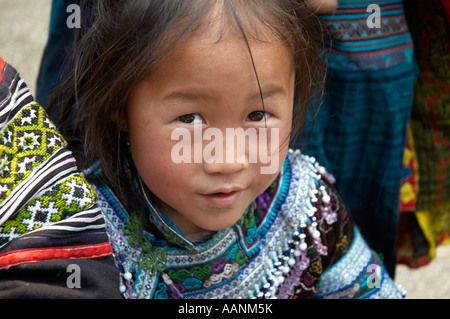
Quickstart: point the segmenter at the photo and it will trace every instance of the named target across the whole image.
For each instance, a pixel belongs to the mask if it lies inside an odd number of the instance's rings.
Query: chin
[[[219,222],[215,221],[206,225],[200,225],[200,228],[204,230],[211,231],[219,231],[228,228],[232,226],[239,220],[240,216],[238,218],[234,220],[226,221],[218,223]]]

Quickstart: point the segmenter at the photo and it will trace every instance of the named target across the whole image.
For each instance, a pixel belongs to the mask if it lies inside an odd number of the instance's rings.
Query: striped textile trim
[[[374,4],[373,0],[358,1],[352,0],[340,0],[335,14],[321,17],[328,27],[333,39],[332,50],[342,53],[373,53],[377,51],[382,51],[398,49],[412,48],[412,41],[404,14],[403,6],[401,0],[380,1],[376,3],[380,9],[380,28],[372,28],[367,24],[368,18],[371,22],[373,12],[368,9],[369,5]]]
[[[94,208],[73,215],[66,219],[53,223],[44,226],[20,236],[15,237],[0,249],[0,255],[8,253],[12,251],[19,250],[26,248],[37,248],[51,246],[64,247],[69,240],[71,245],[94,244],[100,243],[99,238],[105,240],[105,222],[103,214],[97,206],[92,207]]]
[[[0,89],[0,97],[4,97],[0,102],[0,129],[3,129],[8,122],[16,116],[16,112],[20,111],[21,107],[25,104],[31,103],[34,100],[28,88],[25,83],[20,77],[18,73],[14,73],[12,72],[16,71],[7,64],[3,64],[3,67],[0,71],[5,74],[2,77],[2,85]],[[4,85],[4,83],[9,81],[9,85]],[[15,87],[14,91],[11,90]]]
[[[41,235],[44,233],[58,233],[57,231],[63,232],[66,231],[77,231],[96,230],[105,228],[105,222],[104,217],[100,209],[96,206],[94,209],[88,210],[82,212],[74,215],[67,219],[59,221],[45,227],[40,228],[27,234],[37,235]]]
[[[111,255],[111,246],[107,243],[99,243],[99,244],[75,246],[56,247],[36,248],[17,250],[5,253],[0,255],[0,270],[5,269],[27,263],[33,263],[46,260],[65,259],[90,259],[104,257]]]
[[[316,297],[329,299],[354,298],[360,299],[377,297],[381,299],[404,298],[406,293],[404,289],[393,281],[386,272],[386,270],[382,263],[366,244],[359,230],[355,226],[355,238],[346,254],[335,264],[323,273],[318,288],[318,292]],[[374,273],[375,268],[379,268],[379,273]],[[372,279],[376,279],[377,283],[373,285]]]
[[[63,150],[55,154],[52,157],[48,162],[44,162],[38,169],[34,170],[30,176],[17,187],[12,192],[9,197],[4,200],[0,205],[0,226],[19,209],[40,191],[52,185],[57,181],[69,176],[76,172],[75,160],[67,150]]]

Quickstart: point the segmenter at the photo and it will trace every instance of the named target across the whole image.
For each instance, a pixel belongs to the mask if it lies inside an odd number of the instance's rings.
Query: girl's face
[[[148,76],[133,88],[128,100],[127,118],[123,121],[122,128],[129,133],[130,146],[135,164],[143,182],[153,196],[159,208],[185,235],[203,230],[220,230],[233,225],[242,215],[249,204],[271,184],[281,170],[287,151],[292,119],[294,92],[294,74],[292,56],[288,48],[273,37],[273,41],[257,41],[249,39],[254,66],[246,45],[241,35],[231,35],[217,41],[218,28],[213,26],[205,34],[185,38],[166,56],[151,69]],[[255,137],[256,131],[256,139],[244,138],[244,147],[237,142],[244,134]],[[256,67],[264,102],[264,111],[254,67]],[[227,130],[236,134],[236,138],[227,138]],[[264,156],[268,151],[272,156],[269,161]],[[230,156],[232,150],[236,156]]]

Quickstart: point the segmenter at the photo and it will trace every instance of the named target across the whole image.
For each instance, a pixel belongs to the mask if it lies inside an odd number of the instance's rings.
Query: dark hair
[[[55,91],[50,102],[50,110],[63,110],[59,122],[60,128],[67,132],[67,126],[71,126],[70,135],[66,136],[69,146],[76,156],[83,154],[84,163],[81,168],[85,168],[98,160],[105,176],[112,183],[118,184],[121,175],[123,158],[123,137],[116,120],[125,115],[128,95],[132,87],[141,80],[151,67],[163,57],[184,37],[207,27],[208,18],[214,9],[220,8],[220,17],[226,28],[240,32],[247,44],[250,37],[259,39],[258,29],[266,28],[292,49],[296,74],[296,94],[298,98],[293,126],[294,132],[298,131],[304,121],[308,103],[314,88],[322,83],[324,75],[322,64],[320,41],[319,19],[307,8],[305,0],[132,0],[99,0],[94,2],[91,25],[75,48],[72,70],[66,79]]]

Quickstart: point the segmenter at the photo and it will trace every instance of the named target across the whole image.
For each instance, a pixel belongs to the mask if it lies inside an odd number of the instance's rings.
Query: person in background
[[[398,228],[400,191],[402,180],[407,174],[403,161],[407,128],[411,112],[417,68],[413,55],[414,51],[413,43],[404,13],[402,0],[375,1],[369,0],[340,0],[336,10],[331,14],[324,14],[320,16],[327,30],[325,39],[328,46],[324,47],[324,58],[327,62],[326,79],[324,94],[312,103],[320,104],[319,110],[312,109],[304,136],[298,139],[294,145],[302,149],[304,153],[314,157],[336,178],[336,187],[344,200],[357,225],[368,242],[381,256],[391,276],[395,275]]]
[[[450,243],[450,190],[448,186],[450,181],[450,131],[449,127],[450,75],[450,1],[446,0],[436,1],[404,0],[405,13],[415,46],[415,59],[419,68],[419,74],[416,84],[411,116],[408,129],[408,136],[404,163],[412,172],[402,185],[400,209],[400,226],[398,248],[399,262],[413,268],[424,266],[430,263],[436,257],[436,247]]]

